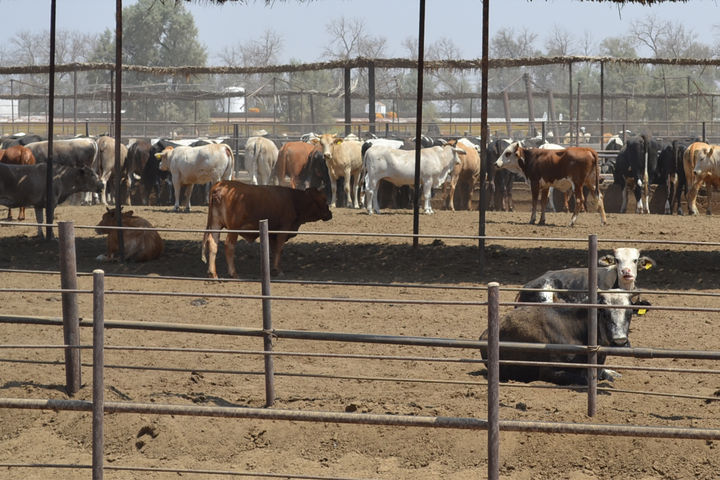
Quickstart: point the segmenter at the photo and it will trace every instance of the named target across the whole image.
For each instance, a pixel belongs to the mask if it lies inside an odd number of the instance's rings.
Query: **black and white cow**
[[[621,213],[625,213],[627,206],[627,192],[629,188],[634,191],[636,202],[636,213],[649,213],[649,185],[655,183],[664,183],[664,179],[658,177],[658,154],[662,148],[661,144],[650,136],[644,134],[626,139],[626,144],[617,156],[613,174],[615,183],[623,189]]]
[[[588,268],[569,268],[567,269],[549,271],[523,285],[523,289],[541,289],[537,291],[530,291],[522,290],[516,297],[516,302],[548,302],[559,301],[571,303],[580,303],[588,301]],[[640,250],[626,247],[613,249],[613,254],[605,255],[599,259],[600,268],[597,269],[598,281],[598,289],[607,290],[615,288],[630,291],[636,289],[636,281],[639,269],[649,269],[655,266],[655,261],[649,257],[640,255]],[[577,290],[582,292],[553,292],[549,290]]]
[[[499,337],[500,342],[512,342],[573,345],[586,345],[588,337],[587,307],[550,307],[527,306],[511,310],[501,319]],[[622,347],[630,347],[629,330],[631,319],[634,312],[642,314],[643,310],[628,308],[614,308],[612,307],[647,306],[649,302],[639,300],[638,296],[623,290],[615,290],[598,295],[598,303],[609,307],[598,309],[597,342],[599,346]],[[575,384],[587,384],[586,370],[582,368],[556,367],[537,365],[517,365],[500,363],[500,381],[514,380],[523,382],[544,381],[562,385]],[[538,350],[526,351],[500,347],[500,360],[574,363],[587,364],[587,352],[555,352],[548,350]],[[621,376],[616,371],[601,368],[598,378],[602,380],[613,380]],[[598,364],[604,364],[607,354],[599,353],[597,358]],[[480,340],[487,340],[488,334],[487,330],[480,336]],[[487,359],[487,349],[483,347],[481,351],[483,358]]]
[[[34,206],[37,223],[43,223],[43,210],[46,206],[47,191],[46,187],[47,163],[41,163],[34,165],[12,165],[0,164],[0,203],[10,208]],[[53,163],[53,179],[52,183],[53,205],[55,206],[61,203],[74,193],[85,192],[100,193],[104,186],[93,169],[87,166],[67,166]],[[43,238],[42,228],[38,226],[38,237]]]
[[[513,141],[506,139],[496,139],[488,144],[486,151],[486,157],[484,163],[484,171],[486,172],[485,183],[485,187],[488,194],[488,209],[499,211],[514,211],[512,195],[512,189],[513,183],[516,179],[516,175],[512,172],[506,169],[501,169],[496,166],[496,162],[503,152]]]

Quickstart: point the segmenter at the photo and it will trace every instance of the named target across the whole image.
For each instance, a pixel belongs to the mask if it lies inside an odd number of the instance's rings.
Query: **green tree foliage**
[[[206,48],[197,40],[198,32],[192,16],[181,3],[171,2],[159,2],[152,0],[139,0],[136,4],[123,8],[123,63],[150,67],[183,66],[187,65],[202,66],[206,64],[207,58]],[[183,122],[201,121],[209,118],[209,109],[205,102],[198,103],[198,112],[194,101],[151,99],[144,101],[130,101],[123,105],[128,117],[140,120],[171,120]],[[201,78],[174,76],[165,77],[135,72],[127,72],[123,75],[124,89],[159,93],[166,92],[178,93],[186,90],[191,83],[200,83],[206,80]],[[115,30],[106,29],[102,34],[91,58],[98,62],[115,62]],[[104,77],[98,76],[95,83],[107,83]]]

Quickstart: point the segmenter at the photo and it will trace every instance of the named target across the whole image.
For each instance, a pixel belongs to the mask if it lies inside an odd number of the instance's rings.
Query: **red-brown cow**
[[[259,221],[267,218],[269,231],[297,231],[302,224],[320,220],[327,221],[333,218],[327,204],[327,198],[324,193],[314,188],[309,188],[303,191],[281,186],[255,186],[236,181],[220,181],[211,188],[206,230],[219,230],[223,228],[230,230],[255,230],[255,232],[239,233],[231,232],[227,234],[225,245],[225,255],[230,276],[236,279],[237,275],[234,263],[234,249],[239,234],[248,242],[252,242],[259,237]],[[215,262],[219,240],[219,232],[205,232],[203,239],[201,258],[208,263],[208,277],[217,278]],[[274,272],[282,274],[279,266],[280,256],[285,242],[296,235],[291,233],[271,233],[269,237]]]
[[[311,157],[316,151],[321,155],[321,147],[317,147],[312,144],[300,141],[286,142],[279,150],[272,176],[276,185],[283,185],[286,176],[290,176],[290,188],[308,188],[310,179],[308,178],[303,178],[307,172],[306,167]]]
[[[0,151],[0,163],[23,165],[33,165],[36,163],[35,158],[31,150],[21,145],[16,145]],[[25,220],[25,207],[19,207],[18,218],[19,221]],[[8,215],[6,220],[10,221],[13,219],[12,214],[12,210],[8,207]]]
[[[538,196],[541,192],[541,214],[539,225],[545,224],[545,210],[548,198],[549,187],[555,182],[566,178],[572,182],[576,199],[575,208],[569,226],[573,226],[581,207],[584,203],[583,186],[587,187],[597,200],[602,226],[607,223],[602,197],[599,187],[599,169],[597,152],[591,148],[585,147],[572,147],[562,150],[553,150],[534,148],[524,149],[517,141],[508,146],[496,163],[498,168],[507,168],[511,171],[517,169],[519,173],[525,176],[530,183],[532,198],[532,211],[530,223],[535,224]]]
[[[143,262],[158,258],[162,254],[164,247],[164,242],[156,230],[137,230],[123,230],[123,242],[125,259],[130,261]],[[115,209],[108,209],[95,229],[97,234],[107,234],[107,253],[99,255],[95,260],[102,261],[109,261],[116,260],[115,256],[119,251],[118,229],[100,228],[118,226]],[[143,218],[133,215],[133,211],[122,212],[122,227],[147,228],[153,228],[152,224]]]

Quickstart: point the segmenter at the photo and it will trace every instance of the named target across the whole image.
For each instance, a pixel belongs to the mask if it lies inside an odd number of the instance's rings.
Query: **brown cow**
[[[36,163],[35,158],[31,150],[21,145],[16,145],[0,151],[0,163],[23,165],[33,165]],[[25,220],[25,207],[19,207],[18,221],[22,221]],[[8,221],[13,220],[12,214],[12,210],[8,207],[8,215],[6,219]]]
[[[472,195],[475,183],[480,173],[480,160],[479,153],[472,142],[466,138],[461,138],[456,143],[448,142],[452,145],[455,145],[465,151],[465,155],[460,155],[461,163],[455,165],[450,173],[449,180],[443,186],[443,191],[446,195],[445,202],[450,210],[455,211],[454,199],[456,188],[459,182],[464,195],[463,203],[460,207],[467,210],[471,210],[471,203]],[[449,191],[446,192],[446,188],[449,182]]]
[[[164,242],[156,230],[123,230],[123,242],[125,259],[130,261],[143,262],[158,258],[163,253]],[[116,259],[115,255],[119,252],[118,230],[110,228],[96,228],[96,234],[107,234],[107,253],[99,255],[95,260],[102,261],[111,261]],[[146,219],[133,215],[133,211],[122,212],[122,227],[149,228],[154,228]],[[118,225],[115,209],[107,209],[97,227],[112,227]]]
[[[286,176],[290,176],[290,188],[307,188],[309,185],[309,179],[303,177],[307,171],[306,167],[311,157],[316,151],[321,153],[321,148],[309,143],[300,141],[286,142],[279,150],[276,163],[273,171],[271,180],[277,185],[283,185]],[[301,186],[302,183],[306,184]]]
[[[240,233],[228,232],[225,244],[225,255],[230,276],[237,279],[237,274],[234,263],[234,248],[239,234],[248,242],[253,242],[258,236],[259,220],[267,219],[269,231],[297,231],[302,224],[320,220],[327,221],[333,218],[327,204],[327,196],[313,187],[303,191],[281,186],[255,186],[236,181],[221,181],[213,186],[210,193],[207,224],[206,230],[218,230],[225,228],[232,230],[257,230],[254,232]],[[208,263],[208,277],[217,278],[215,262],[219,240],[219,232],[206,232],[203,238],[201,258]],[[270,247],[273,258],[273,270],[282,275],[279,265],[280,257],[284,243],[297,234],[289,233],[274,233],[269,235]]]
[[[599,169],[597,152],[590,147],[572,147],[562,150],[555,150],[535,148],[524,149],[517,141],[508,146],[496,163],[498,168],[506,168],[522,175],[530,182],[532,198],[532,211],[530,223],[535,224],[538,196],[541,192],[541,214],[539,225],[545,225],[545,210],[548,198],[549,187],[556,181],[568,179],[572,182],[576,199],[574,211],[569,226],[573,226],[581,207],[584,203],[583,186],[589,187],[590,193],[596,196],[602,225],[607,223],[602,197],[599,187]]]

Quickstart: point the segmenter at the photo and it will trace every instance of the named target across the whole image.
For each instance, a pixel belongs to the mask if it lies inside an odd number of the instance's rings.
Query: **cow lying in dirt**
[[[123,230],[124,258],[131,261],[144,262],[158,258],[163,253],[164,243],[157,231],[151,230]],[[119,251],[118,229],[106,228],[101,227],[113,227],[118,225],[115,209],[107,209],[96,229],[96,234],[107,234],[107,253],[95,257],[99,261],[110,261],[117,260],[116,255]],[[122,227],[154,228],[147,220],[133,215],[133,211],[122,212]]]
[[[588,308],[579,306],[570,308],[526,306],[511,310],[501,319],[499,337],[500,342],[516,342],[545,344],[586,345],[588,334]],[[639,300],[638,295],[619,289],[598,295],[598,303],[609,307],[597,309],[597,342],[599,346],[631,347],[628,337],[632,313],[643,314],[644,310],[640,306],[648,306],[649,302]],[[525,382],[540,380],[562,385],[587,383],[586,368],[555,367],[540,365],[521,365],[500,363],[500,381],[515,380]],[[548,349],[525,351],[500,347],[500,360],[575,363],[587,363],[587,354],[584,350],[576,352],[555,352]],[[621,375],[616,371],[601,368],[598,378],[602,380],[613,380]],[[602,365],[605,361],[606,354],[598,353],[597,362]],[[483,347],[481,351],[483,358],[487,360],[487,349]],[[481,335],[480,340],[487,340],[488,334],[487,330]],[[629,307],[630,305],[639,306],[636,309],[612,307]]]

